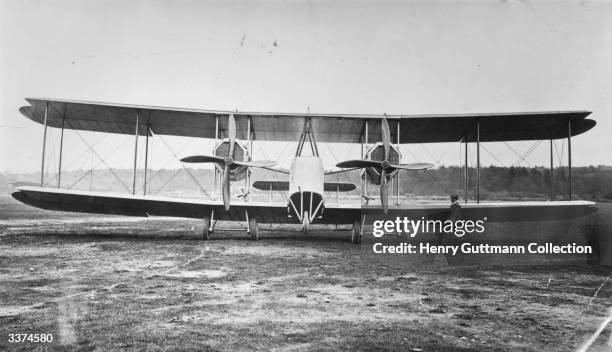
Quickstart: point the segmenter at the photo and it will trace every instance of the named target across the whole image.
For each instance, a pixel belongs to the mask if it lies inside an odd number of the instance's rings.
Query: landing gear
[[[361,226],[361,221],[359,220],[355,220],[357,221],[354,221],[352,232],[351,243],[356,244],[361,244],[362,237]]]
[[[254,241],[258,241],[259,240],[258,233],[258,227],[257,222],[255,218],[249,218],[248,223],[248,231],[250,235],[250,239]]]
[[[202,234],[202,240],[206,241],[210,239],[211,228],[210,227],[211,222],[210,218],[206,217],[204,217],[203,220],[203,224],[204,226]]]

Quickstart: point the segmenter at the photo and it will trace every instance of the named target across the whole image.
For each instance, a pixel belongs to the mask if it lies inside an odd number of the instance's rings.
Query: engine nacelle
[[[247,161],[251,160],[247,147],[236,140],[234,147],[233,156],[233,160],[238,161]],[[244,179],[249,168],[245,166],[232,165],[230,168],[230,179],[233,181]],[[215,145],[213,155],[220,157],[226,157],[229,152],[229,139],[223,139]],[[219,173],[224,173],[223,166],[215,164],[215,167]]]
[[[377,143],[367,151],[366,155],[366,159],[380,161],[384,160],[384,147],[382,143]],[[366,168],[362,173],[362,177],[366,177],[371,183],[376,184],[380,184],[380,178],[381,174],[380,171],[375,168]],[[400,164],[402,157],[400,152],[396,145],[391,144],[389,152],[389,162],[392,164]],[[396,170],[392,172],[387,174],[387,180],[389,181],[398,171]]]

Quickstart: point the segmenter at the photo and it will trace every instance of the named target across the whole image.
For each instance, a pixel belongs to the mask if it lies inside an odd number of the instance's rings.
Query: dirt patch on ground
[[[294,247],[284,246],[271,243],[258,242],[254,243],[251,243],[245,246],[243,243],[239,243],[227,246],[226,244],[212,249],[214,251],[218,251],[223,254],[232,256],[241,255],[274,256],[282,257],[285,256],[291,256],[318,257],[331,255],[334,253],[328,253],[321,249],[304,246]]]
[[[166,273],[162,275],[170,278],[210,278],[214,279],[221,278],[227,275],[226,271],[220,270],[208,270],[204,270],[194,271],[184,270],[176,272]]]
[[[319,231],[308,236],[265,231],[260,242],[250,242],[244,233],[217,232],[209,243],[200,242],[197,226],[190,222],[162,221],[112,221],[112,231],[107,226],[108,218],[93,222],[65,225],[60,222],[40,228],[35,223],[4,228],[6,235],[0,238],[0,303],[0,335],[26,331],[55,334],[55,342],[49,346],[57,349],[106,350],[143,350],[161,348],[192,350],[374,350],[477,351],[481,350],[572,351],[586,341],[604,319],[612,297],[612,281],[600,288],[610,273],[607,268],[583,266],[499,267],[481,266],[452,267],[442,260],[433,265],[416,266],[401,261],[385,262],[364,256],[364,252],[349,243],[350,233],[338,231]],[[0,349],[29,351],[37,346],[30,344],[8,346],[3,338]],[[608,328],[593,348],[603,350],[611,333]]]
[[[18,256],[22,257],[33,256],[46,256],[55,255],[59,253],[59,249],[51,246],[45,247],[39,247],[33,246],[29,247],[13,246],[0,246],[0,256]]]

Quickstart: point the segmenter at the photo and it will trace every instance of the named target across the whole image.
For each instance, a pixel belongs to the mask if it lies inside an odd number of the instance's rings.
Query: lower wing
[[[95,192],[33,187],[21,187],[11,195],[23,203],[44,209],[62,211],[135,216],[160,216],[194,218],[210,217],[214,210],[214,219],[245,221],[245,213],[263,223],[284,223],[291,222],[287,215],[287,209],[286,204],[253,202],[232,204],[230,211],[225,211],[222,202],[213,200],[131,195],[101,192]]]
[[[12,194],[14,198],[26,204],[45,209],[63,211],[134,216],[160,216],[194,218],[210,217],[214,210],[214,218],[219,220],[244,221],[247,211],[249,217],[254,217],[261,223],[295,223],[295,219],[289,218],[286,204],[262,202],[238,202],[232,205],[229,211],[224,211],[223,202],[214,200],[131,195],[101,192],[94,192],[24,186]],[[368,220],[383,219],[393,219],[398,216],[406,217],[410,220],[431,219],[479,220],[486,217],[489,222],[533,221],[570,219],[591,214],[597,211],[595,203],[586,201],[550,201],[546,202],[502,202],[473,204],[465,204],[452,211],[448,204],[412,204],[399,207],[390,207],[387,215],[383,214],[380,206],[363,207],[359,204],[326,204],[322,217],[318,222],[332,224],[351,224],[361,219],[361,215],[374,216]]]

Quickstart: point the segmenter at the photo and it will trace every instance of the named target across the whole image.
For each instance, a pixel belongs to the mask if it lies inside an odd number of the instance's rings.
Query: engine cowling
[[[238,161],[246,161],[250,160],[250,156],[246,147],[237,140],[234,147],[233,156],[233,160]],[[248,170],[247,166],[232,165],[230,168],[230,179],[233,181],[244,179]],[[215,145],[213,153],[214,156],[225,157],[228,155],[229,149],[229,139],[225,139]],[[215,167],[218,172],[223,173],[223,166],[215,163]]]
[[[366,159],[380,161],[384,160],[384,147],[382,143],[377,143],[368,150],[366,154]],[[365,168],[362,173],[362,177],[366,176],[371,183],[376,184],[380,184],[380,171],[375,168]],[[389,154],[389,158],[388,160],[390,164],[400,164],[402,158],[401,154],[395,145],[390,145]],[[387,173],[387,180],[389,181],[399,170],[394,170],[394,171]]]

